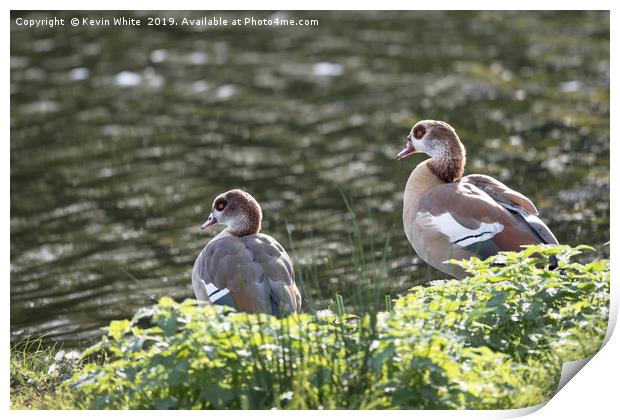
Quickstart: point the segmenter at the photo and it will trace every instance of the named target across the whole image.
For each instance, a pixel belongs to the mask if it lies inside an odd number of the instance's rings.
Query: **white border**
[[[102,10],[191,10],[201,9],[224,10],[273,10],[277,9],[300,10],[349,10],[360,9],[405,10],[414,7],[419,10],[449,9],[466,10],[484,9],[493,10],[546,10],[551,9],[574,10],[588,9],[611,10],[611,45],[618,46],[618,15],[620,8],[615,5],[619,2],[592,0],[587,2],[524,0],[516,2],[479,1],[473,0],[465,2],[435,0],[431,2],[418,2],[387,0],[376,2],[322,0],[289,2],[283,1],[265,1],[257,2],[234,0],[223,2],[203,2],[178,0],[174,2],[150,1],[73,1],[24,1],[7,1],[9,7],[15,9],[36,9],[43,10],[82,9],[86,6]],[[604,419],[618,416],[620,401],[618,393],[620,342],[615,333],[606,345],[592,360],[587,368],[571,381],[542,409],[530,416],[539,419],[554,418],[570,419],[599,418]],[[7,27],[2,40],[4,88],[5,96],[3,108],[5,121],[4,135],[7,139],[3,143],[6,152],[2,154],[2,192],[5,199],[1,209],[3,217],[2,236],[5,245],[2,249],[2,265],[7,276],[10,272],[10,236],[8,220],[10,220],[10,174],[9,129],[10,125],[9,104],[9,31]],[[442,411],[356,412],[354,416],[362,418],[373,418],[378,415],[409,419],[413,416],[426,419],[449,418],[493,418],[510,417],[526,413],[509,411],[462,411],[454,412]],[[54,418],[115,417],[133,418],[143,414],[131,411],[97,412],[71,411],[67,412],[49,411],[42,412],[26,411],[10,411],[10,416],[17,418],[38,418],[42,415]],[[2,395],[5,411],[9,405],[9,371],[8,367],[10,301],[9,282],[6,277],[4,281],[3,335],[2,360],[1,368],[5,386]],[[238,416],[270,419],[289,417],[292,413],[270,411],[243,413],[228,411],[215,414],[224,417]],[[618,63],[617,54],[612,47],[611,116],[617,109],[617,92],[613,75]],[[615,280],[617,272],[616,264],[612,263],[612,296],[615,302],[611,314],[617,314],[618,288]],[[617,185],[611,182],[611,215],[617,207]],[[209,413],[197,412],[179,412],[174,414],[186,417],[202,418]],[[611,141],[611,162],[619,162],[618,147]],[[302,418],[317,417],[317,411],[296,412],[294,416]],[[350,415],[345,413],[327,412],[319,415],[337,418]],[[617,179],[619,165],[611,165],[611,180]],[[146,414],[157,418],[165,418],[168,412],[152,412]],[[615,119],[611,117],[611,132],[615,133],[618,125]],[[616,256],[615,244],[611,242],[611,255]],[[612,238],[617,230],[612,218]],[[4,22],[9,22],[9,8]]]

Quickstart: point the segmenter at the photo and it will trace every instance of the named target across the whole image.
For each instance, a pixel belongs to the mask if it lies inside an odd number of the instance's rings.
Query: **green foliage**
[[[580,251],[569,247],[533,246],[520,253],[506,253],[486,261],[474,259],[461,263],[472,276],[462,281],[444,281],[417,287],[395,302],[391,311],[357,317],[342,313],[341,298],[336,297],[337,314],[330,311],[292,316],[281,320],[265,315],[247,315],[219,307],[199,307],[194,300],[178,303],[166,297],[153,307],[141,310],[132,320],[112,322],[105,337],[86,353],[104,352],[113,356],[106,364],[87,364],[65,386],[82,408],[472,408],[494,409],[522,407],[543,402],[554,393],[563,361],[586,357],[599,350],[607,325],[609,273],[607,260],[582,265],[569,260]],[[559,268],[553,272],[545,267],[550,258],[557,260]]]
[[[505,253],[485,261],[474,259],[460,263],[471,275],[464,280],[438,281],[414,289],[394,302],[388,297],[385,301],[386,312],[356,316],[344,313],[342,296],[335,297],[334,309],[276,319],[272,316],[243,314],[224,307],[201,307],[191,300],[179,303],[165,297],[155,306],[140,310],[132,320],[113,321],[101,341],[84,353],[87,358],[98,357],[106,362],[84,364],[61,388],[60,394],[71,400],[70,405],[77,408],[272,408],[305,409],[321,408],[400,409],[504,409],[534,405],[549,399],[556,389],[563,362],[588,357],[600,349],[607,325],[609,298],[609,264],[607,260],[585,263],[570,261],[583,248],[532,246],[520,253]],[[559,269],[548,270],[547,262],[556,261]]]

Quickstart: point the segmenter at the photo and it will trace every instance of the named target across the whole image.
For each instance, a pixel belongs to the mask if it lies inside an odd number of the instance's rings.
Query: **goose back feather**
[[[261,312],[281,316],[300,311],[301,297],[295,283],[293,265],[284,248],[271,236],[259,233],[240,237],[228,236],[216,238],[207,244],[196,260],[192,274],[192,284],[197,297],[201,301],[210,301],[220,293],[227,291],[231,302],[237,310],[252,313]]]

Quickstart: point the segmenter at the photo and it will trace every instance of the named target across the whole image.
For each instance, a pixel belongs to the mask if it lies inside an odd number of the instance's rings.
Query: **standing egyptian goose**
[[[489,176],[476,174],[463,177],[466,158],[465,149],[454,129],[443,121],[423,120],[414,125],[401,152],[397,156],[398,160],[415,153],[426,153],[430,158],[418,164],[411,174],[405,186],[403,216],[404,230],[416,253],[426,262],[437,269],[458,279],[467,276],[462,268],[444,262],[451,259],[461,260],[476,256],[484,259],[501,251],[519,251],[524,244],[558,244],[555,236],[539,218],[537,209],[528,198]]]
[[[262,213],[259,203],[249,194],[237,188],[219,195],[214,200],[211,213],[202,227],[203,231],[217,224],[222,224],[227,227],[212,239],[201,252],[195,262],[192,274],[192,285],[197,299],[203,303],[208,302],[231,306],[240,311],[251,313],[269,313],[273,315],[280,316],[298,312],[301,306],[301,296],[295,284],[292,262],[283,247],[272,237],[259,232],[261,227]]]

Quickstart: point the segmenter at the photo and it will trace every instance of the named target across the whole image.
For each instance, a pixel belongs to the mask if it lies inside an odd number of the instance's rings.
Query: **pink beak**
[[[397,154],[396,158],[399,160],[412,154],[417,152],[410,137],[407,137],[407,141],[403,149]]]
[[[207,220],[201,227],[202,230],[206,230],[218,223],[216,219],[213,214],[214,213],[211,213],[208,218]]]

